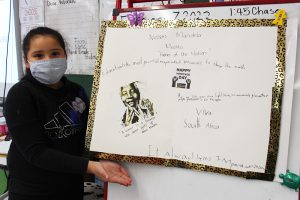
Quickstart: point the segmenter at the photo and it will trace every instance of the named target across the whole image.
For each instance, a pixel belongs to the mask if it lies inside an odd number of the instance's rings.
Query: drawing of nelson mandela
[[[126,108],[126,110],[123,116],[122,121],[123,125],[126,126],[136,123],[149,117],[154,115],[153,106],[153,104],[147,99],[143,99],[141,102],[140,96],[140,92],[137,86],[136,87],[136,82],[132,82],[131,84],[125,85],[120,88],[120,93],[121,99],[123,102]]]

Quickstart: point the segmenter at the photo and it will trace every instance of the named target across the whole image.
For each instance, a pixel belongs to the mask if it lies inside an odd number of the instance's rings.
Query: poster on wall
[[[44,1],[36,0],[20,0],[19,3],[19,16],[21,27],[21,39],[23,39],[28,32],[32,29],[37,27],[44,26]]]
[[[92,75],[94,69],[97,50],[97,45],[99,33],[99,9],[98,0],[88,0],[90,1],[82,0],[71,1],[51,0],[46,0],[45,3],[45,26],[58,30],[63,36],[65,40],[67,49],[68,61],[68,68],[66,72],[68,74],[87,74]],[[65,13],[62,17],[61,13]]]
[[[286,25],[276,26],[272,24],[272,20],[264,19],[245,20],[241,19],[224,19],[220,20],[196,21],[144,21],[141,27],[131,27],[128,21],[107,21],[102,24],[95,70],[89,117],[86,146],[90,151],[98,153],[99,158],[130,162],[153,164],[185,168],[250,178],[273,180],[278,150],[281,112],[281,103],[283,94],[285,58],[285,33]]]

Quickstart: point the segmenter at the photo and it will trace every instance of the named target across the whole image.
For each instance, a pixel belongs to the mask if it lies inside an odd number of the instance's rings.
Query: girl
[[[90,173],[103,180],[118,183],[127,186],[131,184],[131,180],[126,170],[116,163],[105,161],[95,162],[81,156],[84,149],[85,132],[87,124],[88,108],[89,101],[82,87],[68,80],[63,76],[67,68],[67,65],[65,44],[61,34],[54,30],[46,27],[40,27],[30,31],[23,40],[23,50],[25,63],[27,72],[24,78],[10,89],[5,105],[4,112],[12,140],[7,160],[9,172],[9,200],[52,200],[67,199],[74,200],[83,198],[83,176],[86,172]]]

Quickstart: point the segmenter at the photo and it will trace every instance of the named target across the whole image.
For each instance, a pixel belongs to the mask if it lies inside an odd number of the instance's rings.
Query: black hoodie
[[[29,195],[43,195],[58,194],[62,193],[66,194],[70,193],[79,195],[83,193],[83,176],[87,169],[88,159],[81,157],[84,149],[85,133],[87,124],[88,108],[88,99],[83,88],[63,77],[61,80],[64,84],[62,88],[58,89],[52,89],[36,81],[29,72],[23,79],[12,87],[7,95],[4,112],[9,131],[12,138],[12,142],[8,154],[7,160],[9,172],[9,189],[10,193]]]

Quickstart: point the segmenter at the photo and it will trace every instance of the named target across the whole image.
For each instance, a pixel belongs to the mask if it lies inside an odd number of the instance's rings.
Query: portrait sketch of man
[[[141,97],[139,89],[137,86],[136,82],[132,82],[131,84],[125,85],[120,88],[120,93],[121,99],[123,102],[126,108],[126,110],[123,116],[122,121],[123,125],[126,126],[130,125],[145,119],[150,116],[154,116],[153,105],[148,99],[142,99],[141,101]]]

